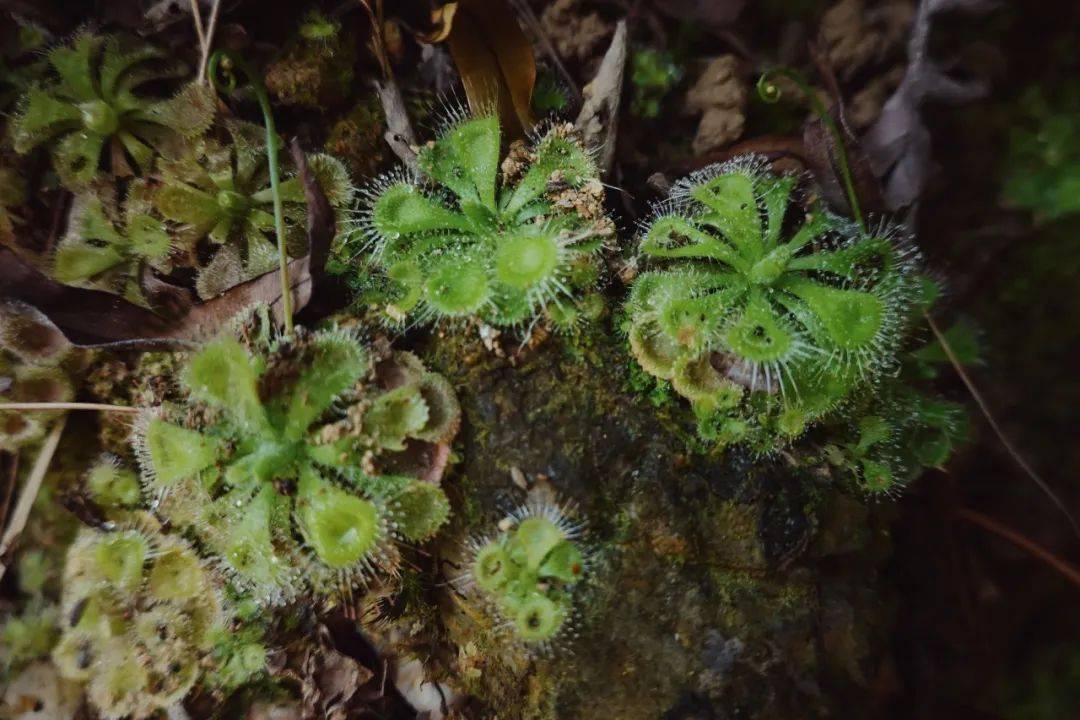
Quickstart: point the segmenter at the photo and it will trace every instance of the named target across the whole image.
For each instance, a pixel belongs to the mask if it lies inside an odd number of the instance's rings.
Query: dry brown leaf
[[[536,78],[536,65],[532,46],[519,25],[515,15],[506,0],[459,0],[455,9],[442,18],[451,25],[445,41],[463,82],[470,108],[476,114],[497,112],[506,138],[512,140],[523,137],[535,122],[531,111],[531,101]]]
[[[628,34],[626,20],[619,20],[610,45],[594,78],[583,90],[584,102],[575,124],[587,146],[596,148],[598,168],[605,175],[610,171],[615,155],[619,113],[625,68],[628,52]]]
[[[453,26],[453,20],[458,7],[458,2],[449,2],[431,11],[431,20],[432,30],[417,36],[421,41],[428,44],[436,44],[446,40]]]

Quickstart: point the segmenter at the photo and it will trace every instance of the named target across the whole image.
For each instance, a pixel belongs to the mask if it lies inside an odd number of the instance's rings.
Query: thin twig
[[[1021,455],[999,425],[982,396],[965,370],[944,335],[928,312],[924,310],[923,314],[946,356],[979,408],[982,414],[1004,448],[1014,461],[1023,471],[1059,509],[1067,519],[1077,537],[1080,538],[1080,526],[1063,501]]]
[[[0,505],[0,528],[3,527],[6,521],[9,507],[14,496],[17,483],[19,463],[19,456],[17,452],[11,452],[7,453],[0,453],[0,456],[5,456],[10,458],[8,476],[5,481],[6,486],[2,505]]]
[[[210,17],[206,31],[205,43],[202,48],[197,81],[200,84],[205,84],[206,80],[206,72],[210,53],[212,49],[220,5],[220,0],[213,0]]]
[[[115,352],[124,351],[177,351],[192,350],[200,348],[200,343],[177,338],[133,338],[135,339],[113,341],[81,345],[77,346],[84,349],[111,351]]]
[[[201,14],[197,0],[190,0],[193,21],[201,53],[206,52],[207,44],[206,38],[202,22]]]
[[[1080,588],[1080,571],[1065,560],[1059,557],[1017,532],[1001,524],[997,521],[976,511],[962,508],[956,511],[957,516],[971,523],[979,526],[1007,540],[1052,568],[1075,585]]]
[[[11,520],[0,540],[0,579],[6,571],[5,560],[10,549],[25,526],[34,502],[60,440],[66,423],[66,416],[61,416],[56,422],[43,443],[13,512]]]
[[[551,61],[560,77],[571,93],[574,107],[580,107],[583,99],[581,91],[565,66],[559,54],[530,5],[523,0],[512,0],[512,4],[520,16],[526,23],[537,37],[545,53]]]
[[[142,409],[138,407],[80,402],[18,402],[14,403],[0,403],[0,411],[56,411],[85,410],[126,413],[138,413]]]

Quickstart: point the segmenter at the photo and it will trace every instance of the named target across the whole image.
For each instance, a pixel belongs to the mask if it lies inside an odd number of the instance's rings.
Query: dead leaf
[[[383,137],[397,157],[412,170],[417,170],[417,156],[413,148],[418,143],[410,121],[403,97],[393,78],[387,78],[382,81],[376,81],[374,85],[385,115],[387,128]]]
[[[910,206],[920,197],[931,170],[931,135],[922,118],[921,109],[928,100],[955,103],[969,102],[987,93],[985,82],[965,81],[950,75],[942,65],[931,57],[929,49],[931,30],[937,13],[954,10],[976,13],[989,11],[997,4],[992,0],[923,0],[919,5],[912,27],[908,47],[909,63],[902,81],[894,93],[885,104],[879,118],[864,137],[869,159],[875,172],[885,185],[885,198],[890,208],[896,210]]]
[[[335,212],[317,179],[311,171],[298,139],[294,138],[291,144],[291,150],[301,184],[304,191],[307,208],[307,232],[310,262],[309,271],[315,283],[324,276],[326,263],[329,257],[331,244],[336,233],[336,219]]]
[[[536,77],[536,65],[532,47],[506,0],[460,0],[451,15],[452,23],[445,39],[463,83],[470,108],[474,114],[498,113],[506,140],[521,139],[534,124],[531,103]]]
[[[446,40],[453,26],[453,20],[458,7],[458,2],[449,2],[431,11],[431,20],[432,30],[418,35],[418,39],[427,44],[436,44]]]
[[[0,247],[0,296],[20,300],[40,310],[62,329],[88,339],[117,340],[135,337],[162,337],[168,330],[167,322],[149,310],[135,305],[116,295],[100,291],[63,285],[43,274],[7,247]]]
[[[619,20],[610,45],[593,80],[583,90],[584,102],[575,124],[587,147],[596,148],[597,165],[603,175],[609,172],[614,159],[617,139],[618,120],[627,55],[627,25],[625,20]]]
[[[738,143],[728,148],[708,153],[695,157],[689,162],[675,165],[672,169],[677,175],[684,175],[712,164],[725,162],[741,155],[751,154],[763,156],[773,165],[774,169],[781,172],[789,170],[795,172],[804,170],[806,165],[806,153],[802,140],[796,137],[772,135],[762,135]]]

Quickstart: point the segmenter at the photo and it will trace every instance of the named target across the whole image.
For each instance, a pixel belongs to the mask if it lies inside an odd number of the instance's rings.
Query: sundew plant
[[[429,323],[473,317],[494,326],[528,326],[549,308],[557,308],[559,318],[577,318],[576,303],[597,284],[598,271],[595,255],[614,228],[603,208],[603,189],[593,162],[568,125],[553,125],[529,144],[515,143],[501,163],[501,132],[496,117],[453,119],[436,140],[419,149],[418,161],[421,178],[402,171],[381,180],[369,192],[346,245],[374,265],[386,288],[384,308],[387,319],[400,323]]]
[[[676,184],[669,198],[643,227],[640,253],[649,269],[637,278],[626,306],[630,348],[641,367],[691,401],[706,435],[725,443],[747,440],[763,451],[800,434],[809,422],[833,409],[856,389],[867,386],[895,362],[913,293],[911,250],[897,241],[888,226],[869,234],[816,203],[804,207],[795,196],[798,177],[773,174],[760,159],[749,157],[705,169]]]
[[[214,116],[214,99],[206,87],[190,84],[171,100],[145,96],[140,89],[149,82],[178,77],[186,71],[182,64],[171,61],[163,50],[118,36],[100,36],[83,31],[68,44],[55,47],[46,55],[54,78],[31,86],[21,99],[11,125],[14,150],[24,154],[39,146],[49,145],[60,181],[70,187],[81,187],[93,179],[105,159],[114,175],[146,171],[158,150],[200,134],[208,128]]]
[[[427,372],[411,354],[377,357],[340,329],[309,332],[297,328],[294,335],[250,340],[246,345],[227,333],[193,354],[182,377],[191,405],[148,415],[140,425],[136,440],[142,466],[144,487],[164,517],[199,536],[215,562],[235,584],[261,602],[285,602],[305,590],[319,597],[346,593],[374,572],[395,573],[398,560],[395,539],[418,543],[430,537],[448,519],[449,505],[436,477],[409,476],[405,458],[425,445],[447,443],[457,430],[459,410],[451,389],[443,377]]]
[[[582,525],[573,519],[568,509],[556,503],[532,500],[503,519],[496,534],[470,541],[467,571],[461,578],[462,584],[478,594],[499,620],[500,626],[508,630],[510,637],[530,650],[547,653],[572,630],[574,609],[574,589],[585,578],[586,558],[581,545]]]
[[[88,700],[103,718],[147,718],[180,702],[200,677],[203,658],[211,646],[211,631],[223,621],[216,585],[191,546],[179,538],[161,533],[151,518],[142,515],[141,520],[106,532],[85,527],[68,550],[64,573],[62,634],[51,656],[63,678],[86,683]]]

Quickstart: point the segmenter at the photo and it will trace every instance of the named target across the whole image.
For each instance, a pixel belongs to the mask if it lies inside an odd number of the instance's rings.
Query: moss
[[[374,97],[366,97],[359,102],[345,115],[332,124],[324,147],[325,151],[345,163],[354,179],[367,178],[376,174],[384,159],[384,145],[383,134],[385,128],[380,109]]]
[[[445,330],[426,338],[424,356],[433,367],[447,370],[464,407],[463,465],[451,482],[470,498],[468,513],[456,512],[437,550],[450,566],[460,563],[460,542],[491,527],[494,512],[520,493],[509,472],[516,467],[530,478],[542,473],[556,490],[578,502],[589,521],[595,572],[576,597],[581,637],[550,658],[531,660],[511,651],[498,637],[485,613],[454,596],[443,599],[437,623],[424,634],[444,638],[435,654],[448,679],[464,678],[464,688],[504,718],[616,717],[643,720],[680,712],[690,698],[703,707],[738,707],[751,717],[797,716],[820,699],[780,690],[792,675],[804,678],[808,687],[831,672],[816,650],[815,634],[821,602],[815,590],[816,563],[828,546],[815,547],[815,556],[807,555],[820,524],[816,516],[831,504],[812,477],[798,469],[800,454],[793,454],[793,468],[770,463],[754,465],[736,451],[722,458],[688,452],[682,438],[659,421],[653,405],[630,387],[619,339],[601,332],[591,341],[590,357],[566,349],[574,340],[556,335],[510,359],[494,356],[474,333]],[[884,645],[875,635],[859,650],[872,665]],[[865,578],[865,568],[849,571]]]
[[[265,86],[282,105],[322,109],[341,102],[351,89],[357,57],[355,43],[342,30],[340,22],[329,18],[318,11],[311,11],[303,19],[294,36],[287,44],[281,56],[270,65],[265,74]]]

